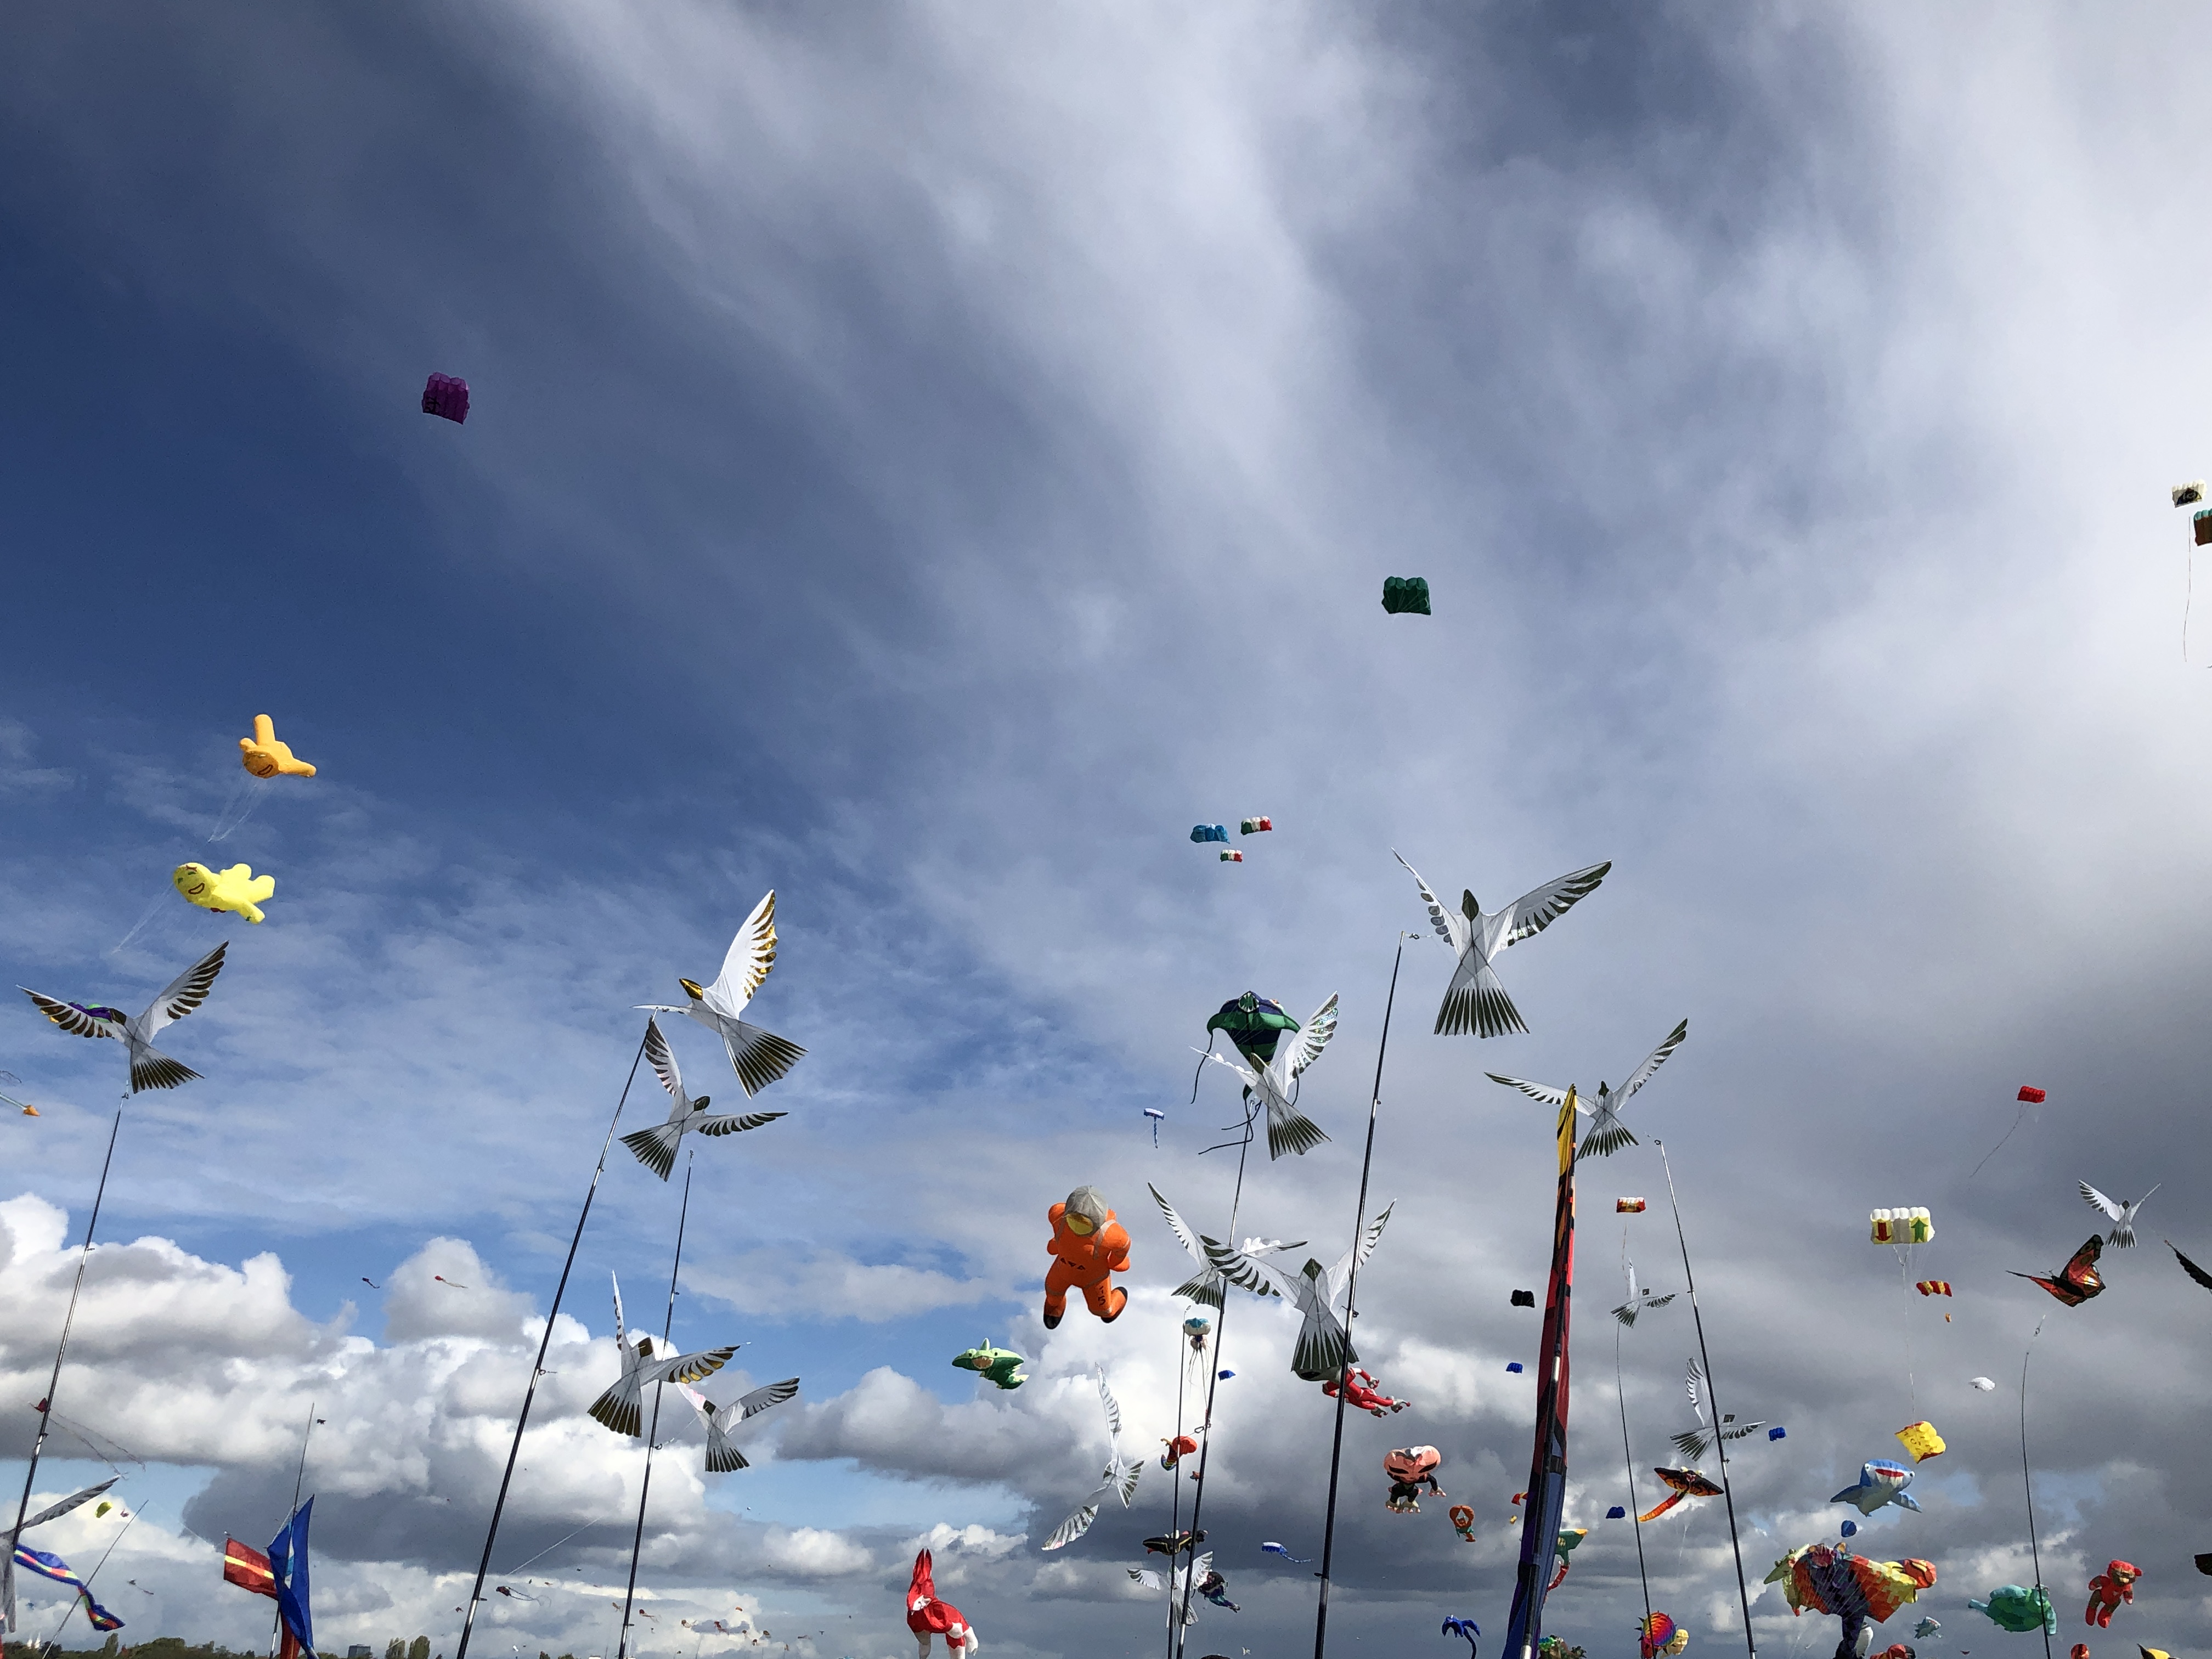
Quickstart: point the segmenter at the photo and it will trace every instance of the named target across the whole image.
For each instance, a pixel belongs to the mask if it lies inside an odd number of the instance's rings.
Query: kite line
[[[495,1501],[483,1553],[455,1651],[455,1659],[465,1659],[477,1607],[482,1602],[484,1580],[538,1381],[545,1372],[543,1365],[563,1296],[618,1121],[645,1051],[643,1036],[606,1133],[548,1315]]]
[[[1357,1281],[1381,1091],[1391,1018],[1406,934],[1400,933],[1388,996],[1370,1109],[1346,1289],[1344,1352],[1339,1376],[1316,1629],[1315,1659],[1324,1657],[1343,1431],[1353,1355],[1352,1328],[1356,1315]]]
[[[1719,1431],[1723,1419],[1702,1322],[1702,1317],[1671,1168],[1662,1141],[1655,1137],[1653,1144],[1661,1152],[1673,1209],[1705,1375],[1709,1403],[1713,1414],[1715,1437],[1743,1615],[1747,1651],[1751,1659],[1758,1659],[1729,1474],[1724,1437]]]
[[[646,1457],[617,1659],[627,1659],[627,1644],[650,1486],[652,1457],[657,1437],[658,1419],[665,1384],[655,1383],[651,1419],[647,1435]],[[672,1316],[688,1213],[689,1194],[692,1177],[692,1154],[687,1153],[685,1184],[681,1206],[664,1326],[663,1349],[669,1347],[672,1329]]]
[[[39,1429],[31,1451],[14,1532],[10,1534],[11,1547],[4,1564],[0,1564],[0,1631],[13,1631],[16,1626],[14,1580],[14,1540],[20,1539],[48,1429],[49,1419],[70,1334],[107,1181],[124,1109],[128,1094],[118,1103],[111,1133],[50,1377],[49,1388],[39,1407]]]
[[[2046,1659],[2050,1659],[2051,1648],[2050,1598],[2041,1582],[2039,1548],[2033,1516],[2033,1502],[2026,1425],[2027,1383],[2033,1345],[2044,1326],[2040,1319],[2024,1352],[2021,1388],[2020,1430],[2024,1486],[2027,1500],[2027,1513],[2036,1594],[2044,1598],[2042,1631]]]

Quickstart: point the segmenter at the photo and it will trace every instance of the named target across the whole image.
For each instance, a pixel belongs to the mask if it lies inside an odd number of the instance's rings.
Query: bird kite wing
[[[105,1018],[76,1005],[63,1002],[25,988],[19,988],[51,1021],[64,1030],[87,1038],[115,1038],[122,1035],[124,1020]]]
[[[647,1030],[644,1041],[645,1056],[664,1087],[681,1109],[688,1103],[678,1066],[658,1025],[657,1017],[649,1015]]]
[[[2124,1219],[2124,1206],[2115,1201],[2084,1181],[2078,1181],[2077,1185],[2083,1200],[2116,1224]]]
[[[717,1418],[720,1408],[697,1390],[688,1384],[677,1383],[676,1388],[691,1405],[693,1408],[710,1431],[718,1426]]]
[[[1505,914],[1501,944],[1509,945],[1540,932],[1598,886],[1611,866],[1609,860],[1556,878],[1516,900]]]
[[[618,1278],[611,1273],[616,1326],[616,1340],[618,1350],[626,1354],[628,1351],[623,1305],[619,1290]]]
[[[717,980],[707,990],[705,1000],[717,1012],[735,1018],[746,1005],[771,971],[776,953],[777,939],[775,924],[775,893],[772,889],[757,905],[733,939]]]
[[[224,963],[228,943],[226,939],[171,982],[154,1001],[143,1018],[143,1036],[149,1039],[166,1025],[185,1016],[204,1004]]]
[[[787,1114],[781,1111],[738,1114],[712,1114],[695,1118],[690,1126],[693,1131],[707,1136],[720,1137],[754,1129]]]
[[[750,1391],[732,1402],[740,1421],[794,1397],[799,1390],[800,1379],[793,1377],[766,1385]]]
[[[1443,906],[1424,879],[1394,848],[1393,855],[1413,876],[1429,912],[1430,921],[1437,935],[1451,945],[1455,952],[1464,952],[1468,941],[1470,923],[1465,918]]]
[[[1108,1384],[1102,1367],[1096,1371],[1096,1378],[1107,1422],[1112,1457],[1118,1462],[1119,1443],[1122,1428],[1121,1411],[1117,1402]]]
[[[1353,1249],[1347,1251],[1329,1271],[1328,1280],[1328,1301],[1332,1304],[1345,1293],[1356,1255],[1358,1266],[1364,1267],[1374,1251],[1395,1207],[1395,1201],[1382,1211],[1366,1228]]]
[[[694,1383],[717,1371],[733,1356],[738,1348],[733,1345],[714,1349],[649,1360],[638,1368],[637,1379],[641,1386],[659,1382]]]
[[[1494,1082],[1516,1089],[1533,1098],[1556,1108],[1565,1104],[1568,1090],[1495,1073],[1486,1073]],[[1589,1109],[1577,1099],[1578,1110],[1588,1115]]]
[[[2212,1276],[2169,1242],[2166,1241],[2185,1272],[2196,1282],[2209,1291],[2212,1291]]]
[[[1207,1263],[1233,1285],[1261,1295],[1288,1294],[1294,1282],[1291,1275],[1243,1252],[1202,1236],[1200,1242]]]
[[[1687,1021],[1686,1018],[1637,1068],[1624,1083],[1615,1095],[1616,1102],[1624,1102],[1638,1091],[1670,1056],[1686,1037]]]
[[[1173,1207],[1155,1188],[1147,1182],[1147,1188],[1177,1240],[1194,1261],[1204,1266],[1207,1265],[1207,1253],[1201,1249],[1197,1237]]]
[[[65,1514],[106,1492],[120,1477],[112,1478],[76,1492],[29,1516],[14,1535]],[[0,1542],[4,1542],[11,1534],[0,1534]]]
[[[1097,1501],[1087,1501],[1060,1522],[1040,1547],[1049,1552],[1061,1548],[1082,1537],[1096,1521],[1098,1512]],[[1093,1500],[1103,1493],[1093,1493]]]
[[[1289,1074],[1294,1079],[1317,1059],[1334,1035],[1338,1023],[1338,996],[1334,993],[1308,1021],[1300,1033],[1290,1060]]]

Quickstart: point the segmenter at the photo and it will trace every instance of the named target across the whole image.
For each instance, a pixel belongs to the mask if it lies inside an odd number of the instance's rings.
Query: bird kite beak
[[[691,1000],[695,1001],[703,1000],[704,993],[703,988],[696,982],[687,978],[679,978],[679,984]]]

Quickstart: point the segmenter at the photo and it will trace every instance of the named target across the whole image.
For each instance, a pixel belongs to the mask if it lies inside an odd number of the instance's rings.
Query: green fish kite
[[[957,1355],[951,1363],[955,1366],[976,1371],[1003,1391],[1017,1389],[1028,1379],[1020,1368],[1026,1363],[1024,1357],[1012,1351],[997,1348],[986,1342]]]

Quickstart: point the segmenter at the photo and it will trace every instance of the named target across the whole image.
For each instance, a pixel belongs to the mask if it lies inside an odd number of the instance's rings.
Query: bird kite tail
[[[1669,1510],[1682,1500],[1685,1494],[1678,1491],[1674,1491],[1649,1510],[1638,1516],[1639,1523],[1649,1523]]]
[[[1478,972],[1471,993],[1482,1037],[1488,1037],[1518,1032],[1524,1034],[1528,1030],[1511,999],[1491,968],[1486,963]]]
[[[1279,1118],[1273,1112],[1270,1114],[1267,1128],[1268,1146],[1271,1161],[1279,1158],[1286,1152],[1301,1156],[1330,1139],[1311,1120],[1293,1108],[1284,1108]]]
[[[670,1133],[671,1126],[664,1124],[623,1136],[622,1142],[639,1161],[665,1182],[672,1173],[678,1135]]]

